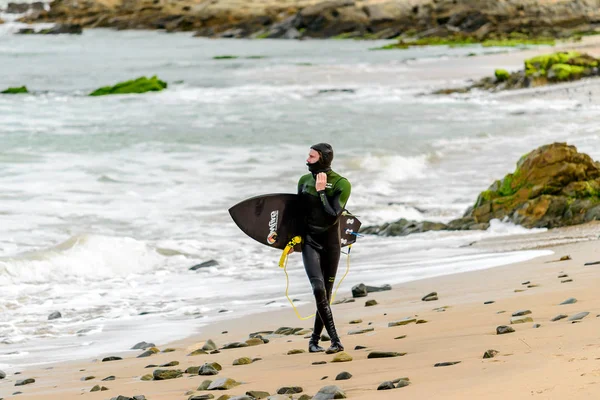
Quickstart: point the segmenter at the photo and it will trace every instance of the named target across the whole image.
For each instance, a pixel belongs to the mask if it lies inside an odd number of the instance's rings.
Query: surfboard
[[[258,242],[273,248],[284,249],[288,242],[294,237],[301,234],[302,225],[299,196],[295,194],[280,193],[257,196],[247,199],[231,207],[229,212],[236,225],[247,235]],[[340,217],[340,234],[342,247],[352,244],[356,241],[358,231],[361,225],[360,221],[349,213],[346,213]]]

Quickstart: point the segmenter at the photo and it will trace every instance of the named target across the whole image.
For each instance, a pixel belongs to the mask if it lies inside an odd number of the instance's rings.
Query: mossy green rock
[[[98,96],[120,94],[143,93],[153,91],[161,91],[167,88],[167,83],[158,79],[156,76],[150,78],[142,77],[132,80],[119,83],[113,86],[108,86],[100,88],[91,93],[90,96]]]
[[[253,360],[247,357],[242,357],[237,359],[236,358],[233,362],[233,363],[234,366],[239,365],[244,365],[251,364]]]
[[[2,94],[24,94],[29,93],[26,86],[21,86],[23,87],[12,87],[0,92]]]
[[[339,352],[338,354],[337,352],[333,358],[332,362],[349,362],[353,360],[353,359],[350,355],[345,352]]]
[[[496,69],[495,71],[495,75],[496,79],[500,82],[507,80],[510,76],[510,73],[507,71],[503,69]]]
[[[181,377],[183,375],[181,370],[164,370],[158,369],[154,371],[153,372],[153,376],[154,380],[164,380],[173,379]]]
[[[210,390],[228,390],[240,385],[240,383],[235,381],[234,379],[228,378],[221,378],[212,382],[207,389]]]

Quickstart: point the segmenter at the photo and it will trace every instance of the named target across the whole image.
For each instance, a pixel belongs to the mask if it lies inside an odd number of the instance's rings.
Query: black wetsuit
[[[315,176],[311,173],[301,177],[298,184],[298,193],[301,197],[302,204],[305,217],[305,231],[303,239],[302,253],[305,269],[311,283],[316,302],[317,312],[311,343],[317,344],[324,326],[333,342],[340,342],[336,332],[330,305],[331,296],[340,257],[340,243],[339,218],[346,204],[350,194],[351,186],[347,180],[331,170],[327,170],[327,185],[324,191],[317,192],[315,186]]]

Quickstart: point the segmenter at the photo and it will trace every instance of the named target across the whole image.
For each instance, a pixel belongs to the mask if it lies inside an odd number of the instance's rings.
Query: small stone
[[[346,394],[342,389],[337,386],[332,385],[330,386],[326,386],[320,389],[318,393],[314,396],[313,396],[312,400],[320,400],[341,399],[346,398]]]
[[[559,273],[558,278],[566,278],[569,276],[566,274],[560,274]]]
[[[35,383],[35,379],[31,378],[29,378],[22,380],[18,380],[15,384],[14,386],[22,386],[30,384]]]
[[[155,344],[153,343],[148,343],[144,341],[138,343],[131,348],[133,350],[144,350],[151,347],[155,347]]]
[[[278,389],[277,394],[283,395],[288,394],[295,394],[303,392],[303,388],[301,387],[282,387]]]
[[[208,390],[228,390],[241,384],[230,378],[221,378],[212,382],[207,389]]]
[[[393,389],[395,388],[394,384],[390,381],[387,381],[382,383],[378,386],[377,390],[386,390]]]
[[[366,297],[368,293],[366,285],[362,283],[352,287],[352,297],[355,298]]]
[[[265,343],[262,338],[251,338],[245,341],[245,342],[248,346],[252,346],[261,345]]]
[[[206,268],[214,266],[218,266],[219,264],[216,260],[212,259],[213,260],[206,261],[202,263],[194,265],[188,269],[194,271],[199,269]]]
[[[400,388],[405,387],[411,384],[410,383],[408,380],[401,380],[397,383],[396,388]]]
[[[199,349],[197,349],[188,354],[188,356],[190,356],[203,355],[208,354],[205,350]]]
[[[571,279],[564,279],[566,280],[561,280],[561,283],[566,283],[573,282],[573,280]]]
[[[406,338],[408,336],[406,335],[402,335],[394,338],[395,340],[402,339]]]
[[[529,310],[520,310],[515,312],[511,315],[514,317],[522,316],[531,314],[532,312]]]
[[[142,381],[149,381],[153,380],[153,375],[149,374],[145,374],[147,375],[143,375],[141,378]]]
[[[362,329],[352,330],[348,332],[348,335],[354,335],[361,334],[374,331],[374,328],[366,328]]]
[[[531,283],[530,281],[526,281],[521,283],[523,284],[521,285],[527,285]]]
[[[325,361],[316,361],[318,362],[313,362],[312,365],[320,365],[327,364],[327,362]]]
[[[484,353],[483,358],[484,359],[494,358],[499,352],[496,350],[491,349],[489,350],[488,350]]]
[[[416,321],[416,324],[423,324],[428,322],[429,321],[422,319],[420,319]]]
[[[306,394],[304,394],[297,399],[298,400],[311,400],[312,398],[312,397]],[[266,399],[269,400],[279,400],[277,399]],[[284,400],[288,400],[286,399],[281,399]]]
[[[199,391],[203,391],[208,389],[208,388],[212,382],[211,380],[204,380],[197,389]]]
[[[377,358],[384,358],[397,357],[406,355],[406,353],[392,352],[388,352],[376,351],[368,354],[368,359]]]
[[[356,345],[354,349],[355,350],[360,350],[365,349],[368,347],[360,345]]]
[[[462,361],[452,361],[450,362],[445,362],[437,363],[433,366],[436,367],[442,367],[455,365],[461,362]]]
[[[90,391],[90,392],[94,392],[102,390],[100,389],[102,388],[98,385],[95,385]]]
[[[523,292],[526,290],[522,289],[515,289],[514,292],[516,293]]]
[[[177,350],[172,348],[166,348],[168,349],[165,349],[161,352],[163,353],[167,353],[174,352]]]
[[[209,400],[214,399],[214,395],[210,394],[204,394],[200,395],[194,395],[188,398],[188,400]]]
[[[369,300],[365,302],[365,307],[367,307],[374,306],[378,304],[376,300],[372,299],[373,300]]]
[[[0,370],[0,379],[4,379],[6,377],[6,373]]]
[[[573,304],[577,302],[577,299],[573,298],[568,298],[568,299],[559,304],[560,305],[562,305]]]
[[[102,362],[107,362],[111,361],[122,360],[122,358],[121,357],[111,356],[109,357],[104,358],[103,357]]]
[[[558,321],[562,319],[567,318],[568,316],[564,314],[560,314],[551,319],[552,322]]]
[[[541,285],[537,284],[531,284],[526,286],[529,288],[533,288],[538,287]]]
[[[363,322],[363,320],[361,319],[355,319],[357,320],[353,320],[348,323],[350,324],[359,324]]]
[[[101,380],[104,381],[113,381],[117,378],[114,376],[109,376],[107,377]]]
[[[269,392],[261,391],[249,391],[245,393],[247,394],[246,395],[251,397],[255,399],[262,399],[266,398],[270,396],[270,394]]]
[[[577,321],[582,319],[586,317],[586,316],[590,314],[589,312],[581,312],[579,313],[574,315],[570,317],[569,317],[568,321]]]
[[[141,354],[136,357],[138,358],[142,358],[151,356],[160,352],[160,350],[159,349],[155,347],[152,347],[148,349]]]
[[[542,327],[540,326],[542,325],[537,323],[533,325],[533,328],[537,328],[535,329]]]
[[[208,352],[209,351],[217,350],[218,348],[218,347],[212,339],[208,339],[201,349]]]
[[[336,353],[332,360],[332,362],[348,362],[353,360],[353,359],[350,355],[345,352],[338,352],[340,353]]]
[[[251,364],[253,360],[248,357],[242,357],[237,359],[236,358],[233,362],[233,363],[234,366],[239,365],[244,365]]]
[[[412,323],[416,323],[417,319],[412,317],[408,317],[401,320],[395,321],[393,321],[388,323],[388,327],[392,327],[406,325]]]
[[[345,371],[340,373],[336,376],[335,380],[347,380],[351,378],[352,376],[353,375],[348,372]]]
[[[225,345],[222,349],[228,349],[239,348],[248,347],[248,344],[244,342],[233,342]]]
[[[324,380],[328,378],[328,376],[324,376],[320,379],[323,380]]]
[[[86,381],[90,380],[95,379],[95,376],[88,376],[81,378],[82,381]]]
[[[304,329],[300,327],[295,328],[287,327],[280,327],[274,332],[273,333],[273,334],[278,335],[292,335],[299,331],[301,331]]]
[[[301,349],[292,349],[287,352],[287,356],[288,355],[300,354],[305,353],[305,350]]]
[[[179,365],[179,362],[177,361],[171,361],[171,362],[160,365],[158,366],[161,367],[170,367]]]
[[[528,316],[520,316],[516,317],[512,317],[510,321],[511,324],[518,324],[522,323],[533,322],[533,318],[532,318]]]
[[[561,257],[559,261],[562,261],[571,260],[571,259],[570,255],[566,255],[566,256]]]
[[[62,318],[62,316],[60,312],[56,311],[54,312],[53,312],[48,316],[48,320],[52,320]]]
[[[183,374],[181,370],[164,370],[158,369],[153,371],[153,376],[154,380],[167,380],[182,377]]]
[[[495,301],[488,301],[484,302],[484,305],[487,305],[495,303]]]
[[[432,292],[428,294],[421,299],[423,301],[434,301],[438,300],[438,296],[437,292]]]
[[[199,368],[198,375],[209,376],[216,375],[218,374],[218,370],[211,365],[207,363],[203,365]]]
[[[327,342],[331,341],[330,337],[328,335],[324,334],[322,334],[320,338],[321,341],[323,342]]]
[[[505,334],[515,332],[515,331],[512,327],[508,326],[498,326],[496,330],[497,335]]]

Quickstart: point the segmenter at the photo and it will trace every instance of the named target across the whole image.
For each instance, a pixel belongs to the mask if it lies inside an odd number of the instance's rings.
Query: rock
[[[35,34],[51,35],[62,34],[78,34],[78,35],[83,33],[83,27],[79,24],[57,24],[50,28],[46,29],[42,29]]]
[[[228,390],[240,385],[240,383],[235,381],[235,380],[228,378],[221,378],[212,382],[207,389],[208,390]]]
[[[322,334],[320,338],[321,341],[323,342],[327,342],[331,341],[330,337],[328,335],[324,334]]]
[[[393,389],[395,388],[394,384],[390,381],[387,381],[382,383],[378,386],[377,390],[386,390]]]
[[[355,319],[357,320],[352,320],[348,323],[351,324],[359,324],[363,322],[363,320],[361,319]]]
[[[204,355],[208,354],[205,350],[199,349],[197,349],[188,354],[188,356]]]
[[[510,321],[511,324],[518,324],[522,323],[533,322],[533,318],[532,318],[528,316],[521,316],[517,317],[512,317]]]
[[[173,361],[160,365],[158,366],[160,367],[170,367],[179,365],[179,362],[177,361]]]
[[[245,342],[248,346],[252,346],[261,345],[265,343],[263,339],[259,338],[251,338],[245,341]]]
[[[556,316],[551,319],[552,322],[558,321],[562,319],[567,318],[568,316],[564,314],[560,314]]]
[[[339,352],[334,355],[332,362],[348,362],[353,360],[353,359],[350,355],[345,352]]]
[[[155,347],[151,347],[136,357],[137,358],[143,358],[151,356],[160,352],[160,350],[159,349]]]
[[[249,391],[245,394],[255,399],[262,399],[266,398],[270,396],[270,394],[269,392],[261,391]]]
[[[374,328],[366,328],[362,329],[352,330],[348,332],[348,335],[352,335],[361,334],[374,331]]]
[[[204,380],[199,386],[197,389],[198,391],[202,391],[207,390],[210,385],[213,382],[210,380]]]
[[[229,343],[223,346],[222,349],[230,349],[239,348],[248,347],[248,344],[244,342],[231,342],[233,343]]]
[[[4,379],[6,377],[6,373],[0,370],[0,379]]]
[[[335,380],[347,380],[351,378],[352,376],[352,374],[344,371],[344,372],[339,373],[336,377]]]
[[[388,327],[400,326],[405,325],[412,323],[416,323],[416,318],[411,317],[407,317],[401,320],[395,321],[393,321],[388,323]]]
[[[355,301],[355,299],[351,298],[342,298],[344,299],[334,301],[332,304],[333,305],[348,303],[356,302]]]
[[[564,305],[573,304],[577,302],[577,299],[573,298],[569,298],[566,300],[559,304],[562,305]]]
[[[528,315],[532,313],[530,310],[521,310],[514,312],[512,315],[512,317],[516,317],[521,316]]]
[[[402,339],[406,338],[408,336],[406,335],[402,335],[394,338],[395,340]]]
[[[153,375],[149,374],[145,374],[147,375],[143,375],[140,379],[143,381],[149,381],[153,380]]]
[[[133,350],[145,350],[148,348],[155,347],[155,344],[151,343],[148,343],[144,341],[138,343],[131,348]]]
[[[438,296],[437,292],[432,292],[428,294],[421,299],[423,301],[433,301],[438,300]]]
[[[217,350],[218,348],[218,347],[212,339],[210,339],[206,341],[206,342],[202,347],[201,349],[208,352],[209,351]]]
[[[392,289],[391,285],[388,284],[378,287],[366,285],[367,294],[368,293],[385,291],[388,291]]]
[[[512,327],[508,326],[498,326],[496,330],[497,335],[505,334],[515,332],[515,331]]]
[[[484,305],[487,305],[495,303],[495,301],[488,301],[484,302]]]
[[[305,350],[301,349],[292,349],[287,352],[287,355],[301,354],[306,352]]]
[[[82,381],[86,381],[90,380],[95,379],[95,376],[88,376],[81,378]]]
[[[188,269],[191,270],[195,271],[199,269],[206,268],[214,266],[218,266],[219,264],[216,260],[212,259],[211,260],[203,262],[199,264],[193,266]]]
[[[198,375],[209,376],[213,375],[217,375],[220,370],[221,369],[217,369],[213,362],[211,365],[210,363],[204,363],[200,368],[198,372]]]
[[[22,380],[18,380],[15,384],[14,386],[22,386],[30,384],[35,383],[35,379],[31,378],[29,378]]]
[[[108,86],[97,89],[88,95],[92,96],[96,96],[137,93],[138,94],[153,91],[161,91],[167,88],[167,83],[158,79],[155,75],[151,78],[143,77],[133,80],[122,82],[114,86]]]
[[[0,93],[1,94],[24,94],[29,93],[25,85],[20,87],[12,87],[8,88],[1,92]]]
[[[418,319],[416,322],[416,324],[423,324],[429,322],[426,320],[422,319]]]
[[[537,323],[533,325],[534,330],[536,328],[540,328],[541,326],[541,324],[537,324]]]
[[[581,312],[579,313],[574,315],[568,318],[568,321],[576,321],[580,320],[584,318],[591,313],[587,312]]]
[[[521,283],[523,284],[521,285],[527,285],[531,283],[530,281],[526,281]]]
[[[61,312],[55,311],[48,316],[48,320],[52,320],[62,318]]]
[[[303,388],[301,387],[282,387],[277,390],[277,394],[283,395],[290,394],[295,394],[303,392]]]
[[[320,365],[327,364],[327,362],[325,361],[316,361],[318,362],[313,362],[312,365]]]
[[[462,361],[452,361],[450,362],[445,362],[437,363],[433,366],[436,367],[442,367],[455,365],[461,362]]]
[[[367,286],[362,283],[352,287],[352,297],[355,298],[365,297],[368,295]]]
[[[390,352],[375,351],[368,354],[368,359],[377,358],[386,358],[402,356],[406,355],[406,353]]]
[[[158,381],[159,380],[167,380],[172,379],[179,378],[183,376],[183,374],[181,370],[164,370],[158,369],[153,371],[153,379]]]
[[[396,388],[400,388],[405,387],[411,384],[410,383],[408,380],[401,380],[397,383]]]
[[[201,395],[193,395],[188,398],[188,400],[207,400],[214,399],[214,395],[210,394],[205,394]]]
[[[7,7],[4,11],[5,13],[10,14],[22,14],[30,10],[31,5],[27,3],[17,3],[11,2],[9,3],[8,3]]]
[[[566,278],[569,276],[566,274],[560,274],[559,273],[558,278]]]
[[[366,307],[374,306],[378,304],[376,300],[373,299],[371,300],[366,301],[365,306]]]
[[[253,360],[247,357],[243,357],[236,359],[233,361],[233,365],[244,365],[251,364]]]
[[[321,400],[340,399],[347,398],[345,392],[337,386],[331,385],[330,386],[326,386],[320,389],[318,393],[314,396],[313,396],[312,400]]]
[[[280,327],[274,332],[273,333],[273,334],[280,335],[291,335],[295,334],[295,333],[303,330],[303,328],[296,328],[284,327]]]
[[[489,350],[488,350],[484,353],[483,358],[484,359],[494,358],[499,352],[496,350],[491,349]]]
[[[102,362],[106,362],[113,361],[122,360],[122,358],[120,357],[114,356],[110,356],[102,359]]]
[[[565,280],[561,280],[561,283],[566,283],[573,282],[573,280],[571,279],[567,279]]]

